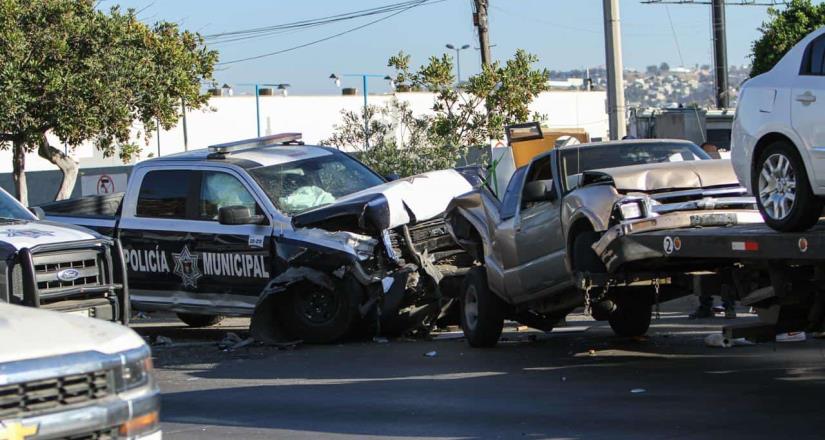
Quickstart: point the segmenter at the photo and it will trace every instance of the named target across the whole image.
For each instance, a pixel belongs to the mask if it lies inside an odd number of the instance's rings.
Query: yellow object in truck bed
[[[589,134],[583,128],[556,128],[542,127],[536,122],[531,123],[514,125],[506,127],[506,131],[509,143],[512,148],[514,161],[516,168],[529,164],[532,159],[538,155],[551,150],[555,147],[558,140],[563,137],[571,137],[576,139],[581,143],[586,143],[590,141]]]

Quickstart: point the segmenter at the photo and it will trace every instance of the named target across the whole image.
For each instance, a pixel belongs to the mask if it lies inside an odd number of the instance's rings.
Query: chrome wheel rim
[[[465,323],[469,330],[473,330],[476,328],[478,320],[478,295],[475,286],[467,286],[465,293],[464,311],[465,319]]]
[[[782,154],[772,154],[763,162],[758,183],[758,195],[765,212],[771,219],[782,220],[789,215],[794,206],[796,198],[796,179],[795,172],[788,157]]]

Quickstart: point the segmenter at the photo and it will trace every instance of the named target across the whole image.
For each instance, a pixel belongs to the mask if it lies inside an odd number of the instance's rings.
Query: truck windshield
[[[0,189],[0,219],[10,220],[36,220],[36,217],[4,190]]]
[[[249,172],[280,211],[288,215],[292,215],[331,203],[344,196],[384,183],[381,178],[365,166],[343,154],[335,154],[327,156],[250,169]]]
[[[712,158],[696,144],[681,142],[677,143],[669,142],[623,142],[611,144],[566,148],[561,149],[561,157],[566,177],[568,189],[572,189],[577,186],[578,178],[584,171],[654,163],[700,160],[708,160]]]

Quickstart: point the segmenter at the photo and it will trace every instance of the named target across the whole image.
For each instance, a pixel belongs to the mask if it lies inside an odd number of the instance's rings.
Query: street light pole
[[[342,77],[362,77],[363,101],[364,126],[365,146],[369,150],[369,129],[368,106],[368,78],[382,78],[391,82],[392,84],[392,79],[389,75],[367,74],[337,74],[333,73],[328,77],[335,82],[336,86],[340,87]]]
[[[446,48],[456,51],[456,62],[457,78],[457,82],[460,86],[461,82],[460,58],[460,51],[463,50],[469,49],[471,46],[468,44],[459,47],[452,44],[446,44]]]
[[[247,86],[254,86],[255,92],[256,116],[256,127],[257,137],[261,137],[260,102],[260,90],[261,86],[270,87],[288,87],[291,85],[282,83],[280,84],[258,83],[242,83],[238,85]]]

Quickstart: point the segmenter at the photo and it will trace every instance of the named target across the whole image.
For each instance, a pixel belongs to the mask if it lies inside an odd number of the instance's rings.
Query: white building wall
[[[331,137],[335,125],[341,123],[341,110],[359,110],[363,104],[363,96],[261,96],[260,103],[261,135],[283,132],[301,132],[309,145]],[[210,110],[200,110],[187,113],[187,128],[189,149],[204,148],[213,144],[256,137],[256,113],[254,96],[235,96],[231,97],[213,97],[209,103]],[[547,116],[550,127],[580,127],[586,129],[594,138],[607,137],[606,92],[560,91],[543,92],[532,104],[531,110]],[[156,133],[149,139],[144,139],[135,128],[135,141],[143,147],[141,159],[174,153],[184,150],[183,124],[179,123],[175,128]],[[79,162],[81,168],[107,167],[125,165],[117,157],[105,158],[89,144],[76,147],[72,154]],[[409,102],[415,114],[430,113],[433,100],[433,93],[400,93],[395,95],[399,99]],[[52,164],[33,153],[26,157],[26,171],[57,170]],[[0,150],[0,173],[8,173],[12,171],[11,150]],[[392,98],[392,95],[369,95],[369,104],[379,105]],[[52,145],[60,146],[59,139],[51,138]]]

